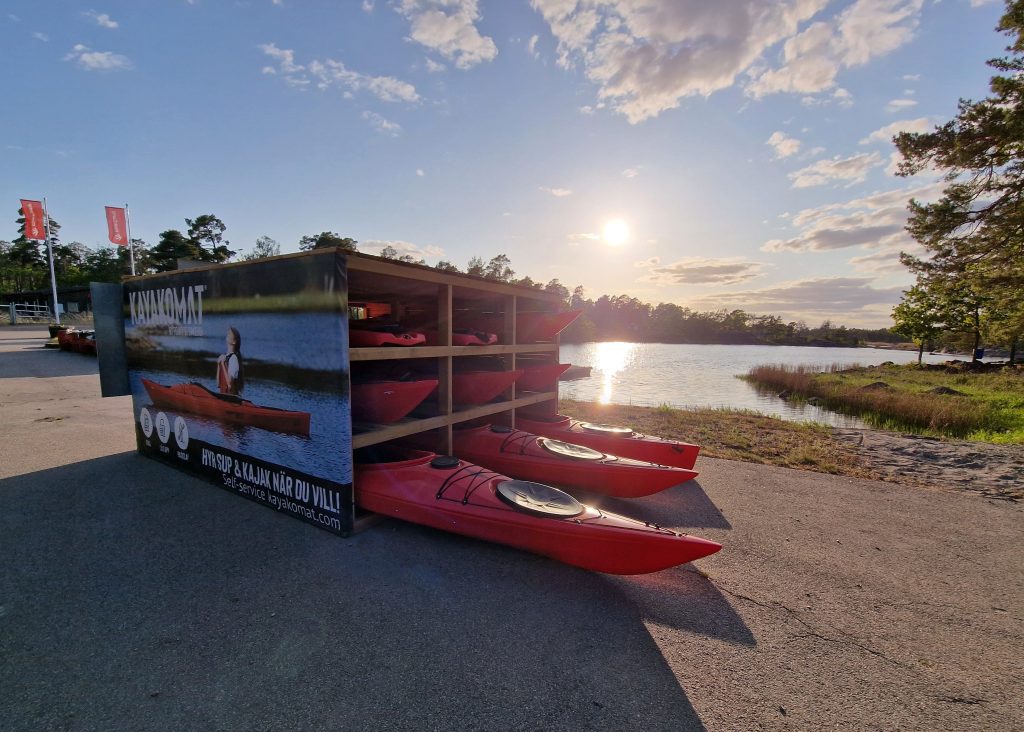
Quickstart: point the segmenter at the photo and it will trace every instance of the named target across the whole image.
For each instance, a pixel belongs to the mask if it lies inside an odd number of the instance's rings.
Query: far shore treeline
[[[864,330],[837,325],[827,321],[815,327],[773,315],[753,315],[740,310],[699,312],[671,303],[648,304],[628,295],[603,295],[591,300],[580,285],[571,290],[556,279],[545,283],[536,282],[528,276],[517,277],[508,256],[500,254],[487,261],[474,256],[463,270],[449,261],[441,261],[434,267],[440,271],[461,272],[503,282],[541,289],[558,295],[566,308],[582,310],[582,316],[561,335],[564,343],[617,340],[666,343],[855,346],[870,342],[897,343],[904,339],[887,329]],[[179,258],[214,263],[257,259],[280,254],[280,245],[268,236],[260,236],[252,249],[238,256],[224,237],[226,226],[216,215],[207,214],[186,220],[187,231],[171,230],[163,232],[157,245],[151,248],[142,240],[133,238],[137,274],[175,270]],[[128,249],[107,247],[93,250],[78,242],[60,244],[60,224],[50,219],[57,281],[60,288],[85,285],[92,281],[117,282],[129,273]],[[12,242],[0,241],[0,294],[46,290],[48,280],[45,244],[24,239],[24,217],[18,217],[19,237]],[[298,243],[300,251],[334,246],[358,252],[357,241],[330,231],[304,237]],[[387,246],[379,254],[385,258],[423,265],[427,262]]]

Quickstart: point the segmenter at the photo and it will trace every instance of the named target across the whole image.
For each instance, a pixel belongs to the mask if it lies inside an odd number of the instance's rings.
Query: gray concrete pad
[[[723,552],[688,566],[640,577],[613,577],[578,570],[529,554],[389,520],[349,539],[338,538],[135,454],[130,399],[100,399],[94,359],[40,348],[46,336],[0,328],[0,722],[0,729],[148,730],[187,729],[555,729],[750,730],[754,729],[1013,730],[1024,728],[1019,682],[1024,670],[1024,517],[1020,506],[939,487],[929,490],[702,458],[700,479],[646,499],[602,502],[610,509],[722,541]]]

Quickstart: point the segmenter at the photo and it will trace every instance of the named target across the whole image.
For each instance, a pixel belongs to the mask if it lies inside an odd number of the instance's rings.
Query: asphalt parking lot
[[[1024,514],[1020,505],[938,486],[926,489],[702,458],[698,480],[637,501],[604,500],[605,508],[720,541],[724,550],[694,564],[645,576],[615,577],[583,571],[518,551],[389,520],[344,540],[135,454],[130,399],[100,399],[95,358],[43,349],[44,332],[0,328],[0,648],[0,729],[146,730],[209,729],[537,730],[542,729],[750,730],[754,729],[1017,730],[1024,728]]]

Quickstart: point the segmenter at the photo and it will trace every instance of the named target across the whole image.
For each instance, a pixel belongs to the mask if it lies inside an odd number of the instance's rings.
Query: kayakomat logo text
[[[206,285],[194,285],[175,288],[171,287],[128,292],[131,323],[135,326],[162,326],[166,328],[169,335],[190,336],[203,336],[203,294],[208,289]]]

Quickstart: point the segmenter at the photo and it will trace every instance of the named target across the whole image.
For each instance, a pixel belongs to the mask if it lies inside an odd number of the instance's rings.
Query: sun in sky
[[[603,231],[603,237],[606,242],[612,246],[619,246],[624,244],[628,241],[630,234],[628,225],[622,218],[613,218],[606,222]]]

